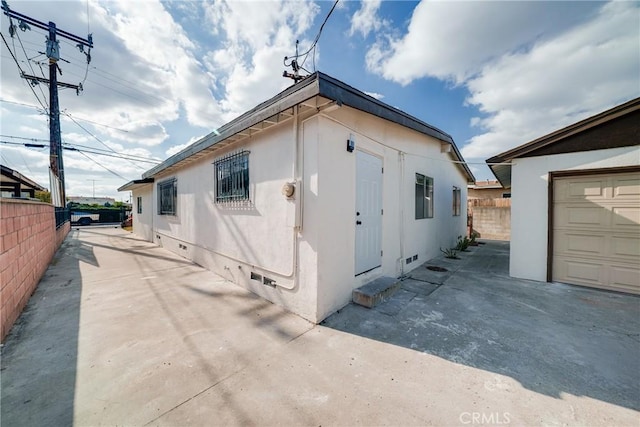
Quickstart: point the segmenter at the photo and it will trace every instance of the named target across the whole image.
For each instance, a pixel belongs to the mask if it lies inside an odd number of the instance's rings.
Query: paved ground
[[[640,298],[569,287],[506,279],[504,264],[506,245],[485,245],[455,261],[437,259],[432,262],[452,271],[434,274],[421,266],[403,285],[403,290],[395,298],[372,311],[350,305],[317,327],[164,250],[117,229],[73,229],[2,349],[2,425],[437,425],[639,425]]]

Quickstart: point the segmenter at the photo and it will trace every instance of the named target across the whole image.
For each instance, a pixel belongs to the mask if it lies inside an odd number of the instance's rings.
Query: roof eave
[[[133,180],[131,181],[118,188],[117,191],[132,191],[147,186],[155,181],[154,180],[153,178],[143,178],[145,179]]]

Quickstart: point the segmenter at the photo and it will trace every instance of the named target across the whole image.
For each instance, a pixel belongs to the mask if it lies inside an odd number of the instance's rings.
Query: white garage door
[[[593,175],[554,178],[554,187],[552,280],[555,281],[640,294],[640,172]]]

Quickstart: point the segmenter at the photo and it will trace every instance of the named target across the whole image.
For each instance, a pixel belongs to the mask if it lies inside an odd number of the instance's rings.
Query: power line
[[[296,54],[292,57],[285,57],[283,62],[286,68],[290,66],[294,69],[294,74],[292,75],[286,72],[282,75],[285,77],[289,77],[293,78],[295,82],[305,77],[300,77],[298,74],[299,69],[303,69],[308,72],[309,71],[303,68],[303,67],[310,52],[315,49],[318,42],[320,38],[325,25],[332,14],[337,5],[340,0],[336,0],[324,20],[320,27],[318,32],[314,40],[308,50],[303,53],[299,54],[297,51],[297,46],[298,42],[296,40]],[[301,64],[298,60],[298,58],[305,56]],[[287,64],[288,59],[292,60]],[[314,52],[314,62],[315,60],[315,50]],[[315,69],[315,62],[314,67]]]
[[[67,150],[99,155],[135,162],[134,161],[154,164],[158,164],[162,162],[154,159],[146,159],[139,156],[122,154],[118,153],[117,155],[107,153],[106,150],[102,150],[77,144],[64,143],[62,148]],[[29,143],[25,143],[1,140],[0,143],[15,146],[20,146],[28,148],[47,148],[50,144]],[[47,142],[46,140],[25,138],[23,139],[32,140],[35,142],[40,141]]]
[[[103,141],[80,124],[72,117],[68,114],[64,112],[62,113],[68,116],[73,122],[87,133],[104,146],[111,151],[117,154],[119,154],[117,152],[110,147],[104,142]],[[144,168],[142,168],[138,165],[131,163],[136,167],[144,170]]]
[[[117,173],[113,171],[96,160],[80,151],[78,151],[79,153],[85,157],[98,165],[114,175],[126,181],[128,181],[128,179]]]
[[[20,66],[20,65],[17,59],[14,54],[11,50],[3,34],[1,32],[0,35],[6,47],[9,51],[15,63],[20,71],[21,75],[25,73],[24,72]],[[40,99],[31,85],[27,83],[27,84],[45,112],[48,112],[48,109],[43,103]]]
[[[142,134],[128,130],[123,129],[108,125],[100,123],[76,116],[72,115],[72,114],[65,111],[64,114],[70,117],[74,117],[77,120],[84,122],[118,131],[123,133],[127,133],[132,135],[143,136]],[[27,104],[3,99],[0,98],[0,103],[6,103],[21,106],[32,108],[39,110],[42,108],[31,104]]]
[[[27,64],[31,70],[33,75],[35,75],[36,74],[32,66],[28,56],[21,39],[19,33],[20,32],[15,32],[16,35],[20,44],[24,54],[27,61]],[[45,105],[46,103],[46,96],[42,88],[39,84],[37,84],[43,97],[45,100]]]

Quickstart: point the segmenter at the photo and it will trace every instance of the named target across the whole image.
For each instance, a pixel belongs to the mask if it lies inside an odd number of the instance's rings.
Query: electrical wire
[[[149,163],[161,163],[162,160],[153,158],[140,156],[132,154],[125,154],[117,153],[122,158],[129,158]],[[46,142],[48,146],[49,141],[48,139],[38,138],[33,138],[16,136],[0,134],[0,138],[7,138],[35,142]],[[78,144],[64,142],[65,145],[87,149],[95,150],[101,152],[105,152],[109,150],[105,150],[97,148]]]
[[[66,116],[70,118],[76,125],[82,129],[109,150],[117,154],[119,154],[99,138],[80,124],[72,117],[67,113],[63,112]],[[130,161],[134,166],[140,169],[144,170],[144,168],[142,168],[134,163]]]
[[[117,173],[113,171],[96,160],[80,151],[77,152],[79,153],[99,166],[103,168],[114,175],[126,181],[130,180]]]
[[[146,159],[139,156],[132,155],[118,154],[119,155],[110,154],[104,150],[102,150],[77,144],[64,143],[62,148],[67,150],[99,155],[115,158],[122,160],[134,161],[155,164],[161,163],[161,161],[153,159]],[[46,144],[23,143],[10,141],[0,140],[0,143],[8,145],[39,149],[44,148],[48,148],[49,144],[47,140],[37,140],[38,141],[46,142]],[[30,138],[22,138],[26,140]],[[34,143],[36,139],[33,139]]]
[[[0,103],[6,103],[21,106],[32,108],[36,109],[36,110],[40,111],[43,109],[42,108],[35,105],[28,104],[12,101],[1,99],[0,98]],[[43,112],[41,113],[46,113],[46,110]]]
[[[9,51],[14,61],[21,73],[21,75],[24,75],[24,72],[20,66],[20,65],[17,59],[8,44],[5,37],[4,38],[4,34],[0,33],[0,35],[6,47]],[[48,109],[43,102],[42,102],[33,88],[30,84],[27,84],[30,88],[32,92],[44,110],[44,111],[48,113]]]
[[[34,77],[36,74],[31,64],[31,62],[20,37],[19,32],[15,33],[20,44],[24,54],[27,61],[27,65],[28,65]],[[38,82],[37,84],[38,88],[39,88],[42,95],[45,100],[45,103],[48,107],[48,103],[46,101],[46,95],[43,90],[40,84]],[[43,72],[43,76],[44,78],[44,74]]]
[[[63,110],[62,114],[72,117],[82,122],[85,122],[102,127],[108,128],[117,131],[133,135],[142,136],[141,134],[131,131],[100,123],[86,119],[71,115],[71,114]],[[39,110],[41,110],[41,108],[37,106],[13,101],[5,100],[0,98],[0,103],[5,103],[32,108]]]
[[[306,52],[299,54],[294,55],[293,57],[285,57],[284,61],[284,65],[287,67],[291,66],[293,61],[303,56],[305,57],[300,65],[301,68],[306,61],[307,58],[310,52],[314,49],[318,42],[322,33],[323,29],[329,18],[338,4],[339,0],[336,0],[333,5],[320,27],[318,32],[314,40],[309,48]],[[286,61],[291,58],[291,62],[287,65]]]

